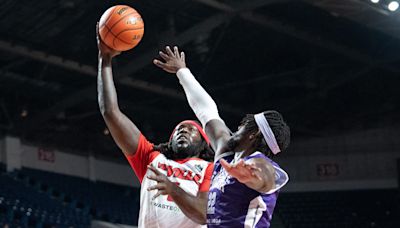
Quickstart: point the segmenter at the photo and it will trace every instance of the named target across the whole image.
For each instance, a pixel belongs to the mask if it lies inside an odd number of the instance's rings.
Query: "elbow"
[[[103,118],[107,120],[109,119],[113,119],[117,117],[118,117],[120,112],[118,108],[103,108],[105,107],[101,108],[100,106],[101,115],[102,113]]]
[[[275,188],[275,183],[274,181],[266,180],[265,179],[263,186],[261,188],[257,189],[256,190],[263,193],[269,192],[271,190]]]
[[[120,111],[118,107],[118,105],[114,105],[106,104],[99,96],[99,103],[98,101],[100,111],[104,119],[107,119],[112,118],[119,115],[117,114],[121,112]]]
[[[98,96],[98,105],[101,113],[104,118],[109,117],[111,117],[119,113],[120,111],[117,103],[105,100],[105,99],[100,93]]]
[[[207,221],[207,217],[205,213],[202,213],[200,217],[199,224],[204,225],[208,224],[207,223],[206,219]]]
[[[201,225],[206,225],[207,221],[206,223],[206,214],[204,213],[202,213],[197,216],[193,218],[195,218],[194,221],[195,222]]]
[[[271,184],[267,184],[266,187],[261,191],[264,192],[268,192],[275,188],[275,184],[273,183],[269,183]]]
[[[198,224],[205,225],[206,223],[206,217],[207,219],[206,212],[206,208],[203,209],[205,210],[199,210],[199,208],[195,208],[197,209],[192,209],[185,212],[186,217],[187,217],[194,222]]]

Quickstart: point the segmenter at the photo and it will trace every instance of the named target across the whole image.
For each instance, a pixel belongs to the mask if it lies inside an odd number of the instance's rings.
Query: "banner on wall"
[[[47,149],[43,148],[38,148],[38,160],[47,162],[54,163],[55,161],[55,154],[54,150]]]
[[[319,177],[323,179],[326,178],[330,178],[339,176],[340,172],[339,168],[339,164],[335,163],[318,163],[316,167],[317,175]]]

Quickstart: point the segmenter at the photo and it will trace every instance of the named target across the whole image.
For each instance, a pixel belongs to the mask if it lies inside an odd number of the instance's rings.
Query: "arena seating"
[[[38,228],[47,227],[88,227],[91,220],[95,219],[117,223],[137,225],[139,206],[139,189],[120,186],[102,182],[92,182],[81,178],[24,168],[10,173],[5,172],[5,166],[0,163],[0,225],[7,224],[11,227],[34,227]],[[274,217],[280,220],[286,228],[386,228],[400,228],[400,191],[396,189],[381,190],[333,191],[325,192],[281,193],[275,211]]]
[[[139,206],[139,190],[137,189],[99,182],[94,183],[84,179],[70,176],[29,169],[23,169],[9,173],[3,172],[0,176],[0,219],[0,225],[8,224],[12,227],[16,226],[29,227],[88,227],[92,219],[95,219],[117,223],[136,225],[137,221]]]
[[[277,204],[276,211],[287,228],[334,228],[339,227],[358,228],[381,228],[396,228],[400,227],[400,191],[396,189],[389,189],[387,190],[369,190],[347,191],[323,192],[291,193],[281,193]]]
[[[38,192],[32,187],[27,187],[24,183],[16,181],[11,177],[3,174],[0,175],[0,224],[7,224],[12,227],[50,227],[54,226],[61,227],[67,226],[82,227],[87,227],[90,223],[90,218],[83,213],[72,208],[66,207],[60,202],[53,199],[47,194]]]
[[[132,188],[115,185],[102,182],[91,182],[86,179],[30,169],[23,169],[19,172],[32,180],[41,182],[43,190],[49,191],[49,193],[55,197],[61,198],[64,203],[68,203],[81,210],[93,216],[93,218],[112,222],[127,224],[136,224],[139,207],[139,189]]]

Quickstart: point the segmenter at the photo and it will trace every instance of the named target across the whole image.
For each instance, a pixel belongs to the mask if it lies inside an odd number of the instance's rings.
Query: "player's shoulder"
[[[248,156],[244,158],[245,161],[255,159],[260,159],[264,160],[269,163],[273,166],[276,167],[280,167],[278,163],[274,161],[263,153],[258,151],[255,152]]]
[[[245,158],[245,160],[258,159],[262,159],[269,163],[274,169],[275,171],[275,179],[280,180],[283,182],[287,182],[289,178],[287,173],[278,163],[274,161],[263,153],[257,151],[250,155]]]
[[[289,182],[289,177],[287,173],[284,169],[279,166],[279,164],[260,152],[256,152],[251,155],[247,157],[246,156],[247,160],[254,159],[262,159],[273,167],[274,171],[275,187],[269,191],[263,194],[272,194],[278,191]]]

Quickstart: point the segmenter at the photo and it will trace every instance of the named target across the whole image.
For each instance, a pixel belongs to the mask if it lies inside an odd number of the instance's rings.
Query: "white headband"
[[[281,151],[277,143],[276,139],[272,130],[270,127],[268,122],[264,115],[264,113],[260,113],[254,115],[255,120],[258,126],[258,127],[263,135],[266,142],[270,149],[271,149],[272,153],[276,155],[277,154]]]

